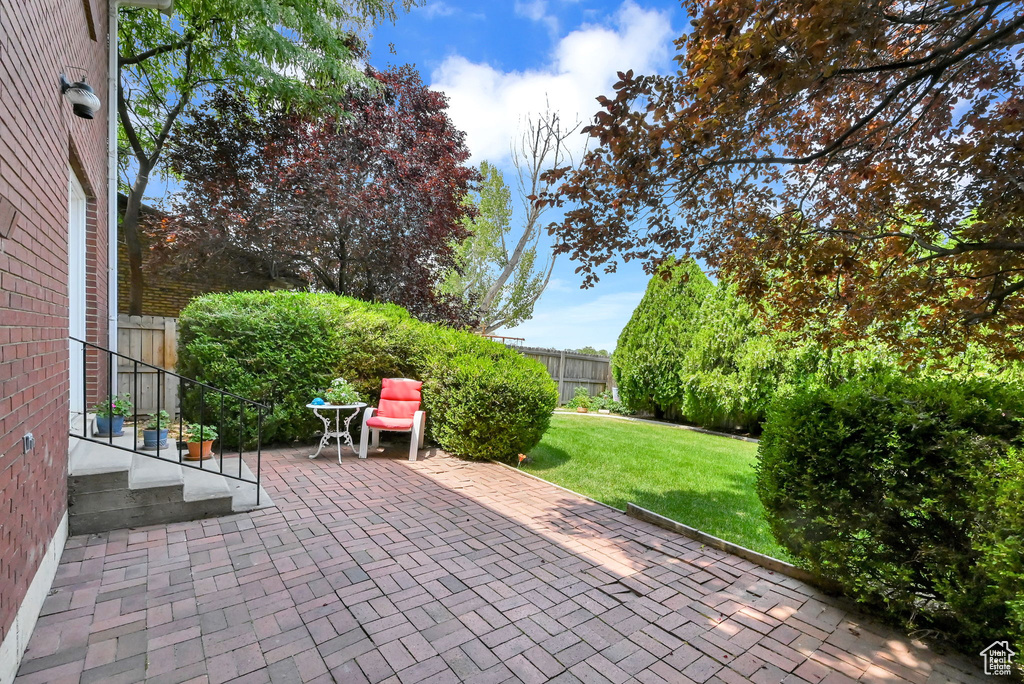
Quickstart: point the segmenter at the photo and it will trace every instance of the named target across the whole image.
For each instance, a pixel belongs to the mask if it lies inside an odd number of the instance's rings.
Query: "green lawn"
[[[754,489],[757,444],[673,427],[583,415],[556,415],[540,444],[530,452],[528,461],[521,466],[527,472],[620,509],[630,502],[713,535],[780,559],[788,560],[789,556],[775,541],[763,516],[763,509]]]

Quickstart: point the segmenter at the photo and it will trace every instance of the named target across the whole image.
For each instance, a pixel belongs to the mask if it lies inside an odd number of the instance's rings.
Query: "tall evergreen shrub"
[[[622,400],[631,410],[654,413],[659,416],[687,410],[687,390],[679,378],[694,334],[699,309],[715,288],[694,261],[690,260],[667,266],[651,278],[643,298],[620,335],[612,360],[612,369]]]
[[[772,402],[777,396],[792,393],[798,385],[834,386],[850,378],[892,366],[892,357],[877,346],[847,345],[829,351],[800,340],[797,335],[768,330],[727,282],[711,283],[693,260],[671,264],[651,279],[643,299],[621,334],[611,363],[623,402],[630,410],[654,413],[658,417],[683,419],[708,427],[759,429]]]
[[[788,381],[790,373],[803,373],[806,366],[816,371],[822,360],[807,345],[790,343],[761,329],[749,308],[726,283],[712,284],[693,260],[668,265],[650,281],[644,297],[621,334],[611,363],[624,405],[632,410],[650,412],[657,416],[684,419],[709,427],[741,427],[756,429],[780,384]]]

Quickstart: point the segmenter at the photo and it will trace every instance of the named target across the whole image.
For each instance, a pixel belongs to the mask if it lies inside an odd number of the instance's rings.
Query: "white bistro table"
[[[330,438],[335,438],[337,443],[338,460],[341,464],[341,447],[343,438],[347,443],[349,448],[355,451],[349,428],[351,422],[368,404],[361,402],[350,404],[341,405],[327,404],[307,404],[306,407],[312,409],[317,417],[323,421],[325,427],[317,453],[309,455],[310,459],[318,457],[325,446],[329,444]],[[334,412],[335,429],[331,430],[331,415],[320,414],[321,410]],[[342,411],[352,410],[351,414],[344,419],[344,430],[342,430]]]

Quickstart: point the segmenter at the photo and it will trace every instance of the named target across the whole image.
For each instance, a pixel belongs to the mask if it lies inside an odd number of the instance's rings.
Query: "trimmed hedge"
[[[1010,638],[1018,652],[1024,652],[1024,398],[1016,387],[987,381],[957,378],[911,380],[892,374],[880,374],[834,388],[816,387],[801,388],[772,406],[760,444],[757,488],[775,536],[806,569],[839,583],[848,594],[904,623],[935,629],[975,653],[997,638]]]
[[[540,441],[557,401],[557,388],[542,364],[492,341],[469,333],[418,321],[398,306],[367,303],[333,294],[248,292],[208,295],[195,299],[180,313],[178,372],[220,388],[272,406],[271,414],[264,417],[264,442],[308,440],[322,425],[305,405],[335,377],[345,377],[372,406],[379,398],[382,377],[408,377],[424,380],[423,407],[428,413],[427,437],[449,452],[460,456],[512,461]],[[245,438],[250,442],[254,433],[250,427]]]

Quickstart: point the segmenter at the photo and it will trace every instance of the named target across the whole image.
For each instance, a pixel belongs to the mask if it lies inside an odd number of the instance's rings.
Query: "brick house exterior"
[[[176,318],[191,299],[212,292],[226,292],[235,289],[230,284],[206,281],[196,278],[189,278],[170,273],[162,264],[157,263],[147,249],[143,254],[142,268],[145,286],[143,292],[142,315]],[[126,248],[122,239],[118,245],[118,301],[119,313],[127,314],[130,291],[128,272],[129,267]],[[144,237],[142,247],[146,248]]]
[[[201,273],[190,273],[171,270],[171,265],[156,258],[150,250],[150,240],[143,231],[140,237],[143,249],[142,267],[144,282],[142,301],[142,315],[177,318],[180,312],[191,299],[208,293],[233,291],[249,289],[268,289],[269,283],[230,273],[208,271]],[[119,225],[118,256],[118,300],[119,313],[127,314],[130,295],[129,266],[125,242]],[[141,209],[144,219],[151,217],[156,221],[162,216],[161,212],[144,204]],[[119,193],[119,215],[123,215],[123,211],[127,198]]]
[[[4,0],[0,5],[0,641],[0,683],[14,656],[16,667],[26,643],[35,618],[29,605],[42,585],[43,596],[49,590],[53,571],[46,568],[47,555],[60,557],[66,532],[70,394],[69,326],[72,309],[88,341],[108,348],[107,130],[108,14],[107,0]],[[104,106],[91,121],[74,115],[57,82],[63,72],[73,81],[85,76]],[[23,436],[34,434],[34,448],[24,449]],[[72,174],[82,191],[75,191]]]

